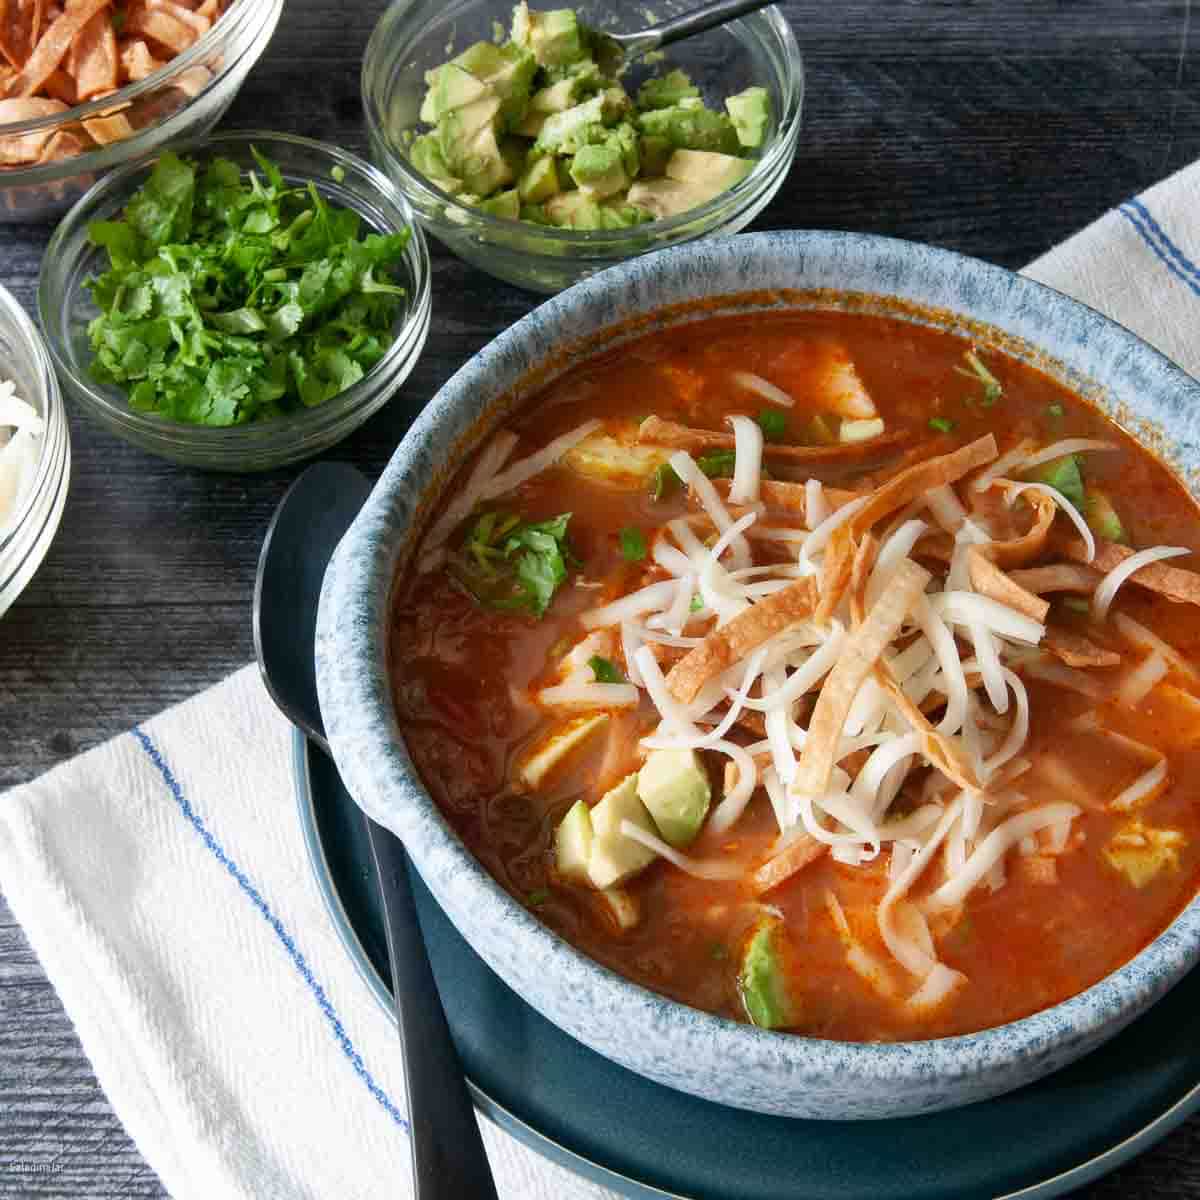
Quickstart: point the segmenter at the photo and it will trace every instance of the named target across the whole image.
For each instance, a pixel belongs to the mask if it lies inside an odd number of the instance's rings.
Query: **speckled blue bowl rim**
[[[825,232],[776,232],[707,241],[638,258],[591,277],[549,300],[493,341],[452,377],[413,424],[336,553],[325,576],[317,630],[316,661],[322,712],[339,770],[360,807],[402,837],[425,882],[472,947],[514,990],[562,1028],[598,1051],[661,1083],[752,1110],[805,1117],[870,1118],[929,1111],[985,1099],[1057,1070],[1115,1034],[1169,989],[1200,958],[1200,902],[1194,901],[1147,947],[1120,970],[1062,1004],[1013,1023],[971,1035],[896,1044],[839,1043],[767,1032],[688,1008],[631,983],[571,947],[504,892],[465,849],[420,784],[395,722],[384,654],[391,581],[429,485],[443,485],[448,454],[488,431],[487,410],[542,362],[597,331],[684,300],[781,290],[838,289],[957,313],[1050,356],[1041,363],[1118,417],[1136,416],[1139,435],[1188,479],[1196,475],[1200,386],[1155,350],[1097,312],[1029,279],[953,252],[871,235]]]

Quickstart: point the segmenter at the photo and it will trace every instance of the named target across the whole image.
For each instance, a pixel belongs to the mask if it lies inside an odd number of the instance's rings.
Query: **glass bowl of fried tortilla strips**
[[[107,170],[177,141],[203,136],[218,122],[274,33],[284,0],[0,0],[0,223],[40,221],[62,213]]]
[[[42,259],[38,303],[42,327],[67,399],[114,433],[152,453],[201,468],[245,472],[275,468],[312,456],[350,434],[394,396],[419,359],[429,327],[431,300],[429,254],[408,202],[396,186],[360,157],[338,147],[291,135],[258,131],[217,134],[129,164],[95,185],[61,221]]]

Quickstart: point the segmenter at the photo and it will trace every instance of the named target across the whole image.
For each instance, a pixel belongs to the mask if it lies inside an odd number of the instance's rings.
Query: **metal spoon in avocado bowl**
[[[495,1200],[496,1193],[472,1104],[444,1014],[422,938],[408,878],[405,848],[391,832],[364,816],[379,880],[398,1023],[403,1048],[416,1200]],[[253,626],[256,655],[267,691],[283,713],[325,752],[329,752],[316,693],[313,653],[317,609],[323,575],[332,553],[368,496],[371,486],[361,473],[345,464],[319,463],[305,470],[286,493],[269,526],[259,560],[253,604]]]

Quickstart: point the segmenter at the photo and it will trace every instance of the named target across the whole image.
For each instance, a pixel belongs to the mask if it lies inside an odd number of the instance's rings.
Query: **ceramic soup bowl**
[[[888,314],[1001,344],[1115,415],[1187,480],[1200,468],[1197,432],[1200,385],[1132,334],[1077,302],[1013,273],[945,251],[878,237],[832,233],[783,232],[747,235],[698,243],[630,261],[571,287],[507,330],[450,379],[406,435],[328,568],[321,601],[316,653],[320,700],[332,750],[347,786],[363,809],[402,838],[431,892],[472,947],[522,998],[584,1044],[652,1080],[719,1102],[767,1113],[803,1118],[866,1119],[924,1113],[980,1101],[1031,1082],[1073,1061],[1110,1038],[1163,995],[1200,958],[1200,902],[1193,901],[1164,932],[1124,967],[1068,1001],[1013,1023],[967,1036],[894,1044],[838,1043],[764,1031],[707,1014],[652,993],[594,962],[552,932],[493,881],[446,824],[414,770],[393,715],[385,647],[392,582],[458,463],[516,406],[569,364],[646,328],[684,321],[704,302],[704,313],[835,306]]]

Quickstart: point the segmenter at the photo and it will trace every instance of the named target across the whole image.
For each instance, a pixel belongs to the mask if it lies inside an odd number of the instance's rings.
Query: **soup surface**
[[[822,1038],[869,1041],[940,1037],[995,1026],[1064,1000],[1120,966],[1157,934],[1195,894],[1200,857],[1200,577],[1186,569],[1200,537],[1193,500],[1165,468],[1091,407],[1023,363],[942,332],[865,314],[814,312],[705,320],[623,346],[564,375],[462,468],[395,595],[389,653],[399,723],[425,784],[463,841],[503,886],[570,942],[632,980],[703,1010]],[[1167,546],[1179,553],[1145,564],[1131,553]]]

